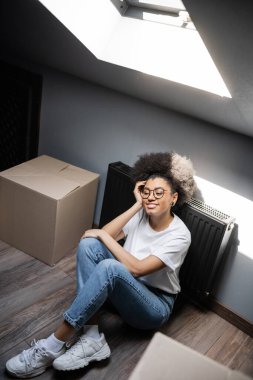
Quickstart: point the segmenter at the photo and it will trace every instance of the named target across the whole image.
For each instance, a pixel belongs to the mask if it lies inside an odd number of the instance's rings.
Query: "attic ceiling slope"
[[[253,65],[253,51],[252,47],[253,33],[252,15],[253,9],[253,2],[250,0],[246,0],[242,3],[236,0],[203,0],[200,2],[197,0],[184,0],[184,3],[192,18],[212,57],[227,85],[233,97],[233,104],[241,115],[243,124],[237,128],[247,135],[253,136],[253,73],[252,69]]]
[[[192,25],[190,29],[187,24],[182,23],[181,17],[177,13],[171,16],[167,13],[161,17],[167,17],[165,22],[154,21],[152,17],[160,15],[149,9],[137,7],[128,7],[123,14],[118,10],[123,3],[119,0],[119,6],[115,7],[115,1],[107,0],[100,2],[76,2],[74,7],[66,0],[39,0],[43,5],[58,19],[100,60],[135,70],[154,76],[213,93],[217,95],[232,98],[199,34]]]
[[[252,33],[251,26],[247,26],[244,41],[240,48],[241,58],[233,59],[234,55],[238,54],[238,44],[242,43],[243,31],[227,33],[223,20],[217,19],[216,10],[219,2],[203,0],[204,6],[200,5],[197,0],[185,1],[185,5],[190,8],[191,15],[211,53],[222,75],[225,79],[233,98],[229,100],[178,84],[158,78],[143,74],[137,71],[100,61],[86,48],[46,9],[36,0],[2,0],[0,4],[0,37],[1,47],[0,54],[3,59],[8,56],[18,61],[31,62],[45,65],[135,97],[209,122],[246,135],[253,137],[252,120],[252,111],[248,104],[253,103],[252,84],[252,74],[249,68],[253,66],[251,47]],[[243,63],[246,70],[241,77],[237,72]],[[219,6],[224,13],[228,4],[226,0],[224,8],[222,1]],[[234,42],[237,32],[240,34],[239,42],[235,44]],[[226,22],[231,22],[235,15],[230,16]]]

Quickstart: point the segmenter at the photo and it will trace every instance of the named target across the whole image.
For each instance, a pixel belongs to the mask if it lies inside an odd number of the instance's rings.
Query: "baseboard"
[[[219,302],[216,298],[210,296],[208,305],[210,309],[218,315],[232,324],[236,327],[244,332],[250,336],[253,337],[253,324],[247,320],[243,317],[237,314],[233,311],[228,308],[224,305]]]

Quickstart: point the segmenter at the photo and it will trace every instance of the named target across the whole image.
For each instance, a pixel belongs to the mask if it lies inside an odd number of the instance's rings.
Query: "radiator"
[[[104,195],[99,225],[101,227],[132,206],[135,201],[135,198],[133,194],[134,185],[131,181],[130,177],[132,168],[127,165],[120,162],[117,162],[109,164],[108,169]]]
[[[195,199],[192,199],[184,205],[182,209],[175,212],[184,222],[191,232],[192,242],[183,265],[180,272],[180,281],[183,293],[198,302],[206,299],[213,290],[221,264],[225,262],[226,249],[234,224],[234,218],[227,215],[222,212],[207,205],[203,202]],[[121,162],[117,162],[109,164],[102,208],[100,222],[101,227],[127,209],[135,202],[133,191],[134,185],[131,181],[130,177],[132,168]]]

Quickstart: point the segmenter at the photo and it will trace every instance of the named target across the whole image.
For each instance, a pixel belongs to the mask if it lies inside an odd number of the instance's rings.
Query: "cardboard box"
[[[156,333],[130,377],[129,380],[165,380],[169,379],[174,380],[243,380],[250,380],[251,378],[237,371],[232,370],[199,353],[168,337],[160,333]]]
[[[77,245],[84,231],[92,227],[99,175],[95,173],[73,166],[54,158],[44,155],[14,167],[0,173],[0,239],[46,263],[52,265],[61,259],[66,253]]]

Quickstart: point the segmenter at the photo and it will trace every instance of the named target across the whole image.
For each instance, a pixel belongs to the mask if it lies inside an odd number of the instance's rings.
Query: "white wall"
[[[253,200],[253,173],[251,167],[253,160],[253,140],[245,136],[233,133],[198,120],[184,116],[88,83],[73,77],[50,71],[44,70],[44,80],[41,119],[40,144],[39,150],[40,154],[48,154],[101,174],[101,178],[95,216],[95,224],[99,221],[108,163],[120,160],[127,164],[132,165],[139,154],[144,152],[173,150],[191,157],[199,177],[238,194],[248,200]],[[253,277],[253,260],[239,253],[235,257],[231,257],[227,265],[225,277],[222,281],[216,296],[221,303],[253,323],[253,306],[252,299]]]

